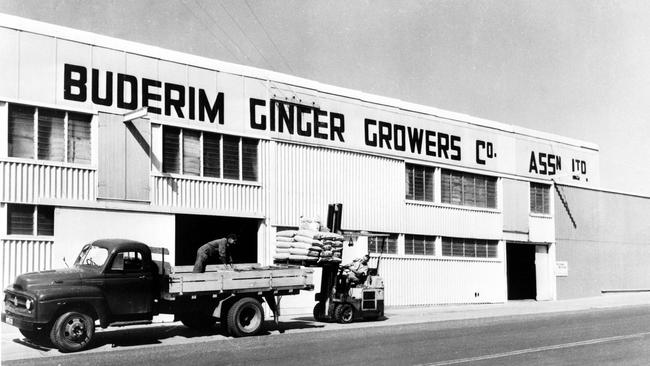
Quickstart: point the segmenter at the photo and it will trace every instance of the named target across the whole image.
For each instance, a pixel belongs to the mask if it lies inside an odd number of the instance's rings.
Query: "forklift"
[[[378,274],[379,264],[385,247],[387,234],[373,234],[361,232],[358,236],[378,237],[382,239],[381,251],[375,267],[369,268],[367,278],[363,279],[357,284],[348,282],[347,266],[336,263],[323,263],[320,292],[315,295],[316,304],[313,310],[313,314],[316,321],[328,322],[335,321],[341,323],[350,323],[356,320],[376,320],[384,316],[384,286],[382,278]],[[328,211],[328,220],[327,225],[335,232],[340,232],[340,228],[342,208],[342,204],[330,204]]]

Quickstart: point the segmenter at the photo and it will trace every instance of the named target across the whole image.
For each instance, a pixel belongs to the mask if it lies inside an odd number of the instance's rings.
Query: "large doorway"
[[[226,217],[199,215],[176,215],[175,257],[176,265],[193,265],[196,258],[196,251],[202,245],[212,240],[225,237],[230,233],[237,234],[239,239],[237,245],[233,247],[231,252],[234,263],[254,263],[258,262],[257,247],[257,236],[260,220],[247,218]],[[214,257],[208,264],[221,264]]]
[[[506,251],[507,269],[508,300],[536,299],[537,293],[536,274],[535,259],[536,245],[513,243],[507,243]]]

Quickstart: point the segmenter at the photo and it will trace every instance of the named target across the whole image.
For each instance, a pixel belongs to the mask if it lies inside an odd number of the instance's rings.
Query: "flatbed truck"
[[[29,273],[18,276],[14,283],[5,290],[3,322],[16,326],[27,339],[38,344],[50,342],[61,351],[70,352],[85,349],[93,339],[96,321],[102,327],[150,322],[157,314],[172,314],[186,326],[197,329],[209,329],[219,321],[226,332],[235,337],[255,335],[262,330],[264,319],[263,302],[267,302],[278,326],[279,306],[276,297],[297,294],[304,290],[313,290],[313,269],[297,266],[262,266],[255,264],[236,264],[232,266],[209,265],[204,273],[192,273],[192,266],[170,267],[164,260],[167,249],[153,248],[136,241],[121,239],[102,239],[84,245],[72,268]],[[161,261],[152,261],[152,253],[161,255]]]

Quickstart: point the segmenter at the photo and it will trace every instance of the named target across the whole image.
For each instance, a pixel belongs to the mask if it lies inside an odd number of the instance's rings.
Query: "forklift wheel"
[[[337,305],[335,312],[335,318],[337,322],[342,323],[351,323],[354,317],[354,308],[349,304],[342,304],[338,306]]]
[[[313,313],[314,319],[319,322],[322,322],[326,320],[325,311],[325,304],[321,302],[319,302],[314,306]]]

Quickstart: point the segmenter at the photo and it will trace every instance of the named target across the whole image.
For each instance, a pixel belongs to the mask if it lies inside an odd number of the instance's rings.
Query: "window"
[[[143,271],[143,264],[142,257],[141,253],[134,251],[123,252],[117,253],[115,257],[111,266],[111,270],[115,271],[138,272]]]
[[[406,164],[406,199],[433,202],[434,200],[434,168],[410,164]]]
[[[15,204],[7,204],[7,233],[10,235],[29,235],[50,236],[54,236],[54,207],[50,206],[42,206]]]
[[[163,172],[199,176],[250,181],[258,181],[258,148],[259,140],[179,128],[163,126]]]
[[[425,236],[411,235],[407,234],[405,237],[405,254],[410,255],[435,255],[435,237],[431,236]]]
[[[498,242],[493,240],[470,239],[443,237],[442,240],[442,255],[445,256],[468,257],[479,258],[497,258],[497,248]]]
[[[550,214],[550,185],[534,183],[530,183],[530,212],[534,213],[545,214]]]
[[[14,157],[74,163],[79,164],[91,164],[91,115],[44,108],[39,108],[22,105],[9,104],[9,156]]]
[[[368,237],[368,248],[369,252],[374,253],[393,254],[397,254],[397,244],[398,234],[389,234],[389,237]],[[385,244],[382,249],[383,240],[385,239]]]
[[[496,177],[485,176],[448,170],[442,170],[441,179],[441,196],[442,202],[457,205],[492,208],[496,208],[497,204]]]

